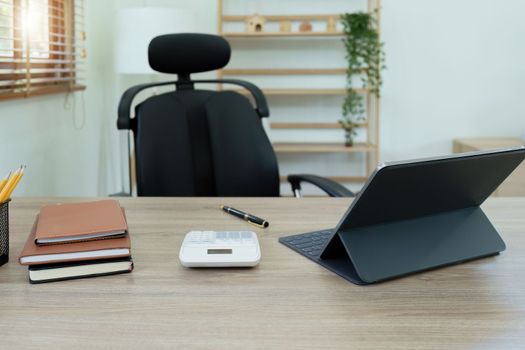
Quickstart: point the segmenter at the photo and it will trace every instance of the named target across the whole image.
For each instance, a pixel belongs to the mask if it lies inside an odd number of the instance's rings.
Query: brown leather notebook
[[[37,216],[31,232],[22,251],[19,256],[19,262],[23,265],[31,265],[78,261],[104,259],[122,257],[127,257],[131,255],[131,242],[128,234],[120,238],[88,241],[71,244],[45,245],[35,245],[36,228],[40,218]]]
[[[126,221],[121,208],[119,202],[115,200],[103,200],[99,201],[67,204],[60,204],[43,206],[40,211],[40,218],[36,229],[35,242],[40,245],[67,243],[112,238],[125,235],[128,229]]]

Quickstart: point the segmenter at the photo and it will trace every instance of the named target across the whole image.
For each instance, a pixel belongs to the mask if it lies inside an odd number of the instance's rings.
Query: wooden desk
[[[42,199],[15,198],[11,207],[11,261],[0,268],[0,349],[38,348],[171,349],[207,348],[212,349],[484,349],[525,348],[525,202],[525,198],[492,198],[483,206],[509,248],[498,256],[365,287],[353,285],[278,243],[277,238],[283,235],[335,226],[350,200],[321,198],[311,199],[170,199],[166,198],[122,199],[121,203],[127,210],[136,267],[132,274],[36,285],[28,284],[26,269],[15,262],[40,205],[60,201],[52,198]],[[238,207],[270,220],[270,227],[266,230],[257,229],[262,249],[262,262],[254,269],[189,270],[178,263],[178,251],[184,234],[191,229],[246,229],[252,227],[218,210],[220,202]]]
[[[453,149],[455,153],[475,151],[481,151],[502,148],[507,148],[518,147],[524,145],[524,140],[517,138],[463,138],[461,139],[455,139],[453,143]],[[494,193],[493,196],[525,196],[525,163],[522,163],[498,188]]]

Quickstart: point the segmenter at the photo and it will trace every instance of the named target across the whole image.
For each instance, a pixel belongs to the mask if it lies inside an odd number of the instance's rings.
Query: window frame
[[[8,6],[12,6],[12,46],[13,50],[11,55],[5,54],[0,55],[4,61],[0,62],[0,68],[4,65],[4,71],[0,70],[1,74],[5,76],[0,82],[12,81],[12,84],[5,84],[0,87],[0,101],[59,93],[66,93],[83,90],[87,87],[79,82],[77,69],[79,60],[83,58],[78,56],[85,51],[76,49],[77,31],[75,17],[75,0],[47,0],[48,31],[47,48],[48,58],[36,57],[31,57],[31,49],[26,48],[26,54],[22,51],[32,38],[24,38],[23,19],[23,2],[28,0],[12,0]],[[40,72],[30,72],[35,69],[43,70]],[[84,32],[81,32],[81,41],[85,36]]]

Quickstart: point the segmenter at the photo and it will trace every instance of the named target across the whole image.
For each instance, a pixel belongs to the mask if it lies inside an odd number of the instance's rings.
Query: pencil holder
[[[9,210],[8,212],[9,204],[9,200],[0,205],[0,266],[4,264],[8,261],[9,255]]]

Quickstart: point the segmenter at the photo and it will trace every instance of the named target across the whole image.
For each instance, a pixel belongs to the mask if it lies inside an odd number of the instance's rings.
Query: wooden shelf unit
[[[272,144],[275,152],[278,153],[344,153],[367,152],[372,152],[377,149],[374,145],[366,143],[356,143],[350,147],[345,146],[344,143],[335,143],[301,142],[277,142]]]
[[[279,32],[255,32],[251,33],[247,32],[223,32],[222,35],[227,38],[242,38],[265,37],[342,37],[344,33],[340,32],[287,32],[283,33]]]
[[[301,88],[293,89],[286,89],[276,88],[274,89],[261,89],[265,96],[300,96],[323,95],[345,96],[347,92],[346,89],[299,89]],[[247,90],[243,89],[224,89],[227,91],[235,91],[241,94],[246,95],[250,94]],[[357,93],[364,94],[368,93],[368,89],[354,89]]]
[[[376,167],[379,159],[379,126],[380,104],[378,99],[366,89],[355,89],[355,91],[366,96],[365,100],[367,114],[366,119],[359,128],[366,128],[366,141],[362,143],[357,143],[352,147],[345,147],[342,139],[340,143],[282,142],[273,143],[274,149],[277,153],[307,154],[318,153],[353,153],[360,152],[365,153],[365,168],[366,176],[335,176],[330,178],[342,182],[364,182]],[[242,32],[224,31],[224,22],[243,22],[254,14],[239,15],[223,13],[223,3],[228,0],[218,0],[218,34],[230,39],[243,38],[254,40],[266,38],[283,38],[279,40],[299,40],[312,37],[341,39],[344,33],[338,31],[328,32],[315,31],[309,32]],[[346,75],[346,68],[305,68],[291,67],[289,68],[226,68],[218,71],[218,78],[221,79],[225,76],[298,76],[321,75]],[[324,98],[324,96],[345,96],[347,91],[345,87],[340,88],[309,89],[297,88],[270,88],[262,89],[265,96],[311,96],[311,98]],[[269,125],[271,129],[291,130],[298,129],[330,129],[335,130],[340,128],[339,124],[332,120],[325,122],[281,122],[272,120]],[[291,14],[287,15],[275,14],[260,14],[268,22],[285,21],[326,21],[330,18],[340,19],[340,14]],[[380,21],[381,0],[366,0],[368,13],[374,13],[379,27]],[[248,92],[242,89],[235,91],[247,96]],[[366,67],[363,67],[362,72],[366,72]],[[280,179],[286,181],[286,176]],[[242,41],[238,41],[240,46]]]
[[[302,68],[298,69],[280,68],[275,68],[257,69],[252,68],[230,69],[227,68],[222,70],[223,75],[333,75],[346,74],[346,68]]]
[[[271,129],[341,129],[340,123],[333,123],[311,122],[306,123],[298,122],[271,122],[270,125]],[[359,127],[365,127],[369,124],[365,123],[360,123]]]
[[[222,35],[228,38],[257,37],[291,37],[295,36],[304,37],[339,37],[343,36],[343,33],[338,31],[334,32],[329,32],[311,31],[309,32],[249,32],[223,32]],[[264,19],[269,22],[276,22],[285,20],[290,21],[327,21],[331,18],[339,20],[341,14],[292,14],[290,15],[263,15]],[[220,21],[227,22],[243,22],[251,16],[244,15],[223,15]]]
[[[270,129],[339,129],[342,127],[337,123],[307,123],[287,122],[270,122]]]
[[[325,176],[328,178],[334,181],[341,183],[360,183],[364,182],[369,178],[366,176]],[[286,183],[288,182],[287,177],[287,175],[283,175],[281,176],[280,177],[280,181]]]
[[[293,14],[291,15],[263,15],[266,21],[280,21],[284,20],[295,21],[302,21],[306,20],[313,21],[324,21],[333,18],[340,19],[340,14]],[[248,15],[222,15],[222,21],[229,22],[243,22],[251,16]]]

